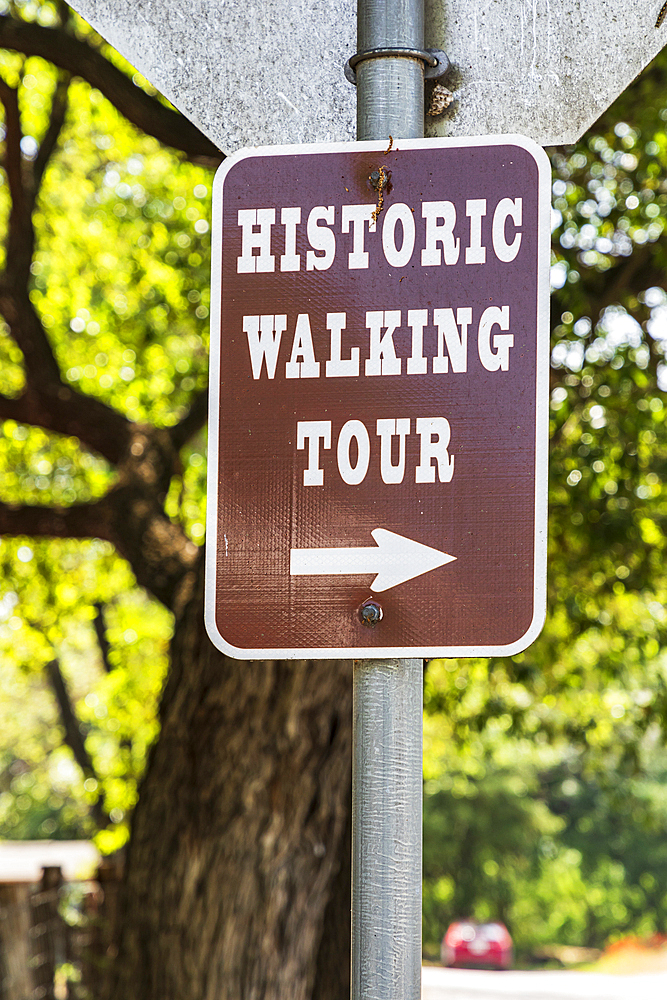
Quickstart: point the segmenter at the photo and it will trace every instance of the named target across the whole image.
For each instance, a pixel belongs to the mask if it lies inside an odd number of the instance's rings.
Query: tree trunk
[[[175,629],[170,673],[161,707],[161,733],[151,753],[133,821],[121,913],[118,955],[111,985],[112,1000],[308,1000],[315,992],[320,1000],[347,1000],[349,988],[349,825],[351,766],[351,663],[344,661],[289,661],[241,662],[224,657],[210,644],[203,627],[203,580]]]

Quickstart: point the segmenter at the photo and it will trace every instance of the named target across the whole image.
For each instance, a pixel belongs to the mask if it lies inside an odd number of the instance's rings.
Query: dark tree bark
[[[113,669],[109,656],[111,648],[107,635],[104,607],[101,603],[95,603],[95,616],[93,620],[93,624],[104,668],[107,673],[111,673]]]
[[[325,912],[323,930],[317,956],[316,972],[312,1000],[348,1000],[350,995],[351,975],[351,917],[352,851],[352,810],[351,786],[347,801],[347,822],[340,850],[338,872],[331,885],[331,891]]]
[[[162,702],[160,737],[153,748],[133,819],[120,923],[122,928],[112,990],[113,1000],[286,1000],[306,1000],[312,996],[316,980],[318,1000],[342,1000],[349,993],[349,857],[349,815],[351,720],[351,664],[344,661],[238,662],[215,651],[203,630],[201,566],[199,585],[175,630],[171,671]]]

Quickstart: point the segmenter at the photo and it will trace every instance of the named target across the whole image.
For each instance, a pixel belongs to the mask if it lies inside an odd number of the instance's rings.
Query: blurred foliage
[[[540,731],[535,737],[508,735],[502,720],[496,720],[463,744],[457,744],[451,726],[436,712],[425,719],[424,936],[427,952],[435,954],[447,924],[454,918],[501,919],[510,927],[520,959],[531,958],[542,946],[555,944],[596,947],[627,933],[648,936],[665,930],[667,919],[667,758],[659,725],[653,725],[635,745],[636,764],[632,771],[622,768],[612,740],[604,757],[564,739],[548,741]],[[428,686],[451,683],[442,675],[454,661],[433,661]],[[610,728],[622,728],[612,714]]]
[[[66,123],[44,179],[35,217],[36,239],[30,295],[48,333],[66,382],[122,411],[132,420],[164,426],[176,424],[207,380],[211,175],[132,127],[100,93],[78,79],[71,82]],[[172,615],[137,587],[129,567],[107,543],[5,538],[0,543],[0,838],[85,837],[97,833],[89,808],[97,799],[112,821],[96,838],[103,851],[122,846],[148,746],[157,732],[157,704],[168,662]],[[0,499],[7,503],[71,505],[102,497],[116,474],[105,460],[81,447],[79,441],[6,420],[0,430]],[[0,75],[19,91],[25,158],[32,158],[45,131],[57,73],[47,61],[0,51]],[[204,535],[205,436],[201,433],[182,452],[182,473],[173,479],[167,502],[168,513],[200,544]],[[60,664],[96,775],[85,778],[63,741],[63,731],[44,667],[54,657]],[[0,393],[17,396],[23,386],[22,355],[0,321]],[[16,15],[50,26],[59,20],[58,5],[31,2],[12,5]],[[74,15],[73,28],[122,68],[129,66]],[[106,667],[94,628],[96,605],[103,607],[104,634],[109,645]],[[10,205],[5,173],[0,169],[0,226],[5,229]],[[133,82],[155,93],[136,73]],[[11,8],[0,0],[0,14]]]
[[[666,595],[667,459],[665,408],[667,329],[667,238],[667,53],[663,53],[575,147],[550,149],[553,170],[552,335],[548,616],[542,636],[524,653],[505,659],[430,662],[426,680],[425,829],[425,941],[434,949],[451,919],[465,915],[506,920],[521,953],[551,943],[597,946],[622,933],[650,934],[667,928],[667,755],[663,747],[667,713]]]

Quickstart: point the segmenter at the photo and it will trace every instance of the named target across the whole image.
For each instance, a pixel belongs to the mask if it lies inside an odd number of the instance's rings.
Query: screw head
[[[383,611],[381,605],[371,598],[362,604],[359,609],[359,616],[362,624],[373,628],[383,617]]]

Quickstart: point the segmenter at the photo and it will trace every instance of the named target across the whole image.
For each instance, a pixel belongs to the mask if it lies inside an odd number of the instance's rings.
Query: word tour
[[[440,482],[451,482],[454,471],[454,456],[449,454],[451,431],[449,422],[444,416],[415,418],[414,429],[420,440],[419,462],[414,469],[414,482],[419,483],[435,483],[437,478]],[[339,475],[347,485],[358,485],[365,479],[371,460],[371,436],[364,422],[352,418],[344,423],[338,434],[336,446],[336,462]],[[404,481],[406,460],[406,438],[411,434],[412,420],[406,417],[376,419],[374,438],[379,439],[379,458],[381,479],[386,484],[398,484]],[[321,452],[332,448],[332,420],[309,420],[297,422],[297,450],[306,450],[307,465],[303,472],[303,486],[324,486],[324,471],[321,466]],[[399,448],[393,448],[395,437]]]

